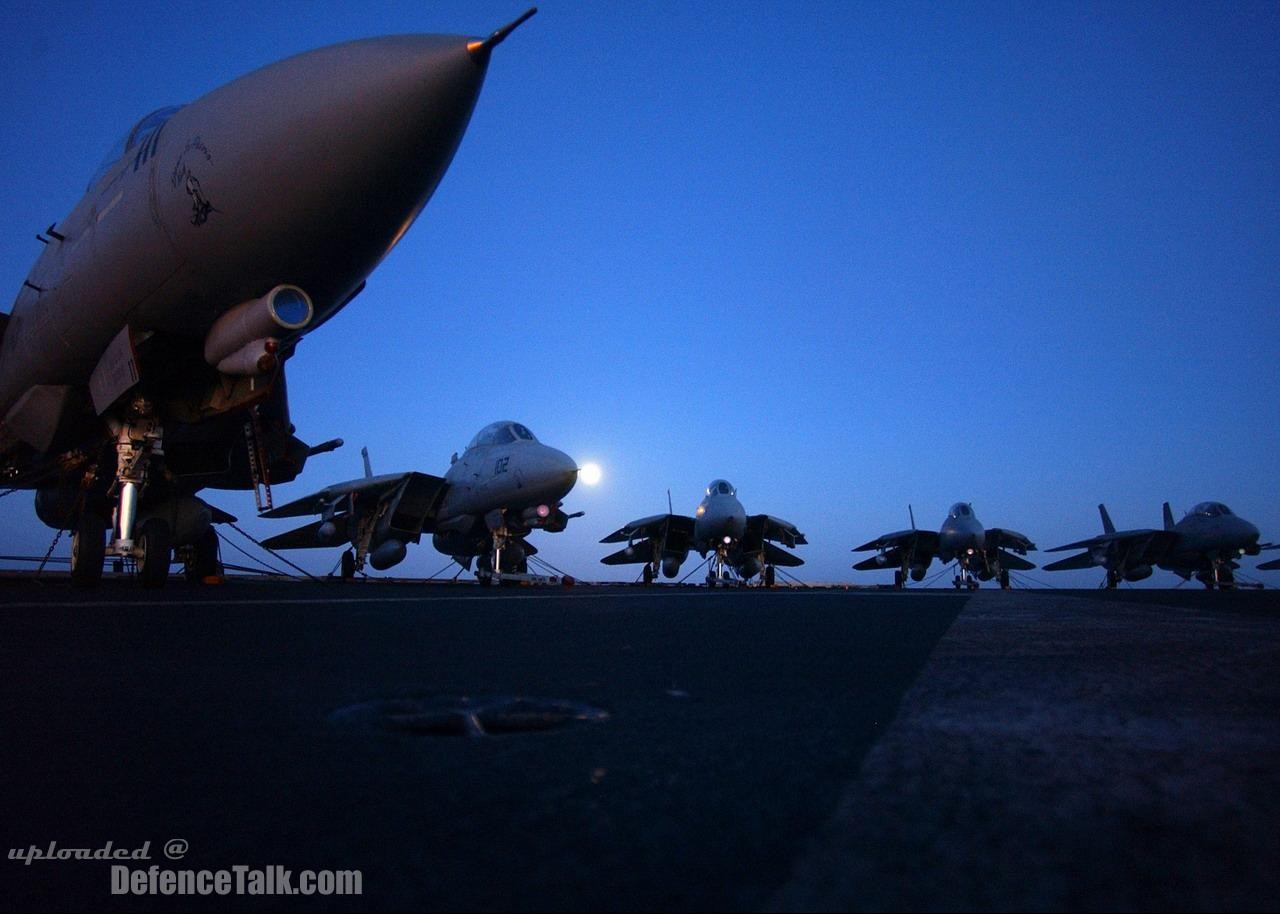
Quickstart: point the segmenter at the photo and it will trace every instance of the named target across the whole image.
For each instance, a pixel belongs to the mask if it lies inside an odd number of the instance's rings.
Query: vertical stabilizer
[[[1112,534],[1117,532],[1104,504],[1099,504],[1098,509],[1100,513],[1103,529],[1105,534]]]
[[[1165,502],[1163,505],[1164,530],[1170,530],[1174,529],[1174,523],[1172,511],[1169,503]]]
[[[361,451],[364,467],[364,474],[365,478],[369,478],[373,476],[367,447],[363,447]]]

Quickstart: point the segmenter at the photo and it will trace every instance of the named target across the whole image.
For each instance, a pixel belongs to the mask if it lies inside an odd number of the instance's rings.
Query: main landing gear
[[[953,579],[953,586],[957,591],[963,588],[972,591],[976,591],[979,587],[979,582],[976,576],[970,570],[961,568]]]
[[[519,537],[512,535],[506,526],[491,527],[492,539],[492,551],[478,556],[476,573],[478,579],[482,585],[500,584],[504,586],[513,586],[521,582],[517,579],[508,579],[507,575],[528,575],[528,561],[523,542]]]
[[[1234,590],[1236,586],[1232,567],[1226,562],[1214,561],[1210,570],[1198,573],[1196,577],[1207,589],[1212,590],[1216,587],[1221,590]]]
[[[173,551],[171,530],[164,518],[154,517],[138,522],[139,499],[146,484],[151,461],[162,454],[163,431],[147,400],[139,396],[129,403],[123,417],[109,420],[115,439],[116,461],[115,480],[111,490],[117,504],[112,516],[110,541],[104,545],[103,538],[107,530],[106,504],[87,504],[76,522],[72,537],[71,580],[76,587],[92,587],[100,584],[106,555],[136,562],[139,581],[147,587],[161,587],[168,577]],[[216,558],[216,533],[213,551]]]

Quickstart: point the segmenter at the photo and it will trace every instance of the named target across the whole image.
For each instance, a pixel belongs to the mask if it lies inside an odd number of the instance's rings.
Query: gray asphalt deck
[[[284,907],[411,909],[752,908],[784,882],[797,848],[824,821],[870,745],[963,603],[963,597],[672,591],[486,593],[443,589],[285,586],[186,596],[180,589],[120,602],[120,592],[66,597],[65,590],[17,596],[0,613],[0,654],[8,679],[3,701],[4,845],[129,846],[181,837],[191,845],[182,865],[199,868],[280,864],[295,869],[360,869],[365,893],[360,899],[295,899]],[[370,701],[427,697],[520,695],[585,702],[609,712],[610,720],[558,730],[474,739],[390,730],[359,710]],[[3,905],[80,909],[166,907],[174,900],[109,897],[106,863],[55,861],[25,865],[5,860]],[[183,908],[238,908],[256,899],[180,898]]]
[[[928,910],[949,909],[1050,910],[1276,910],[1280,905],[1280,610],[1274,595],[1132,591],[1076,598],[984,592],[973,598],[942,641],[826,826],[810,839],[789,883],[767,906],[788,909]]]
[[[1274,593],[1120,592],[1111,594],[985,593],[783,593],[624,589],[499,592],[474,588],[241,584],[194,593],[109,587],[95,595],[6,583],[0,590],[0,663],[6,678],[0,709],[3,847],[152,844],[150,864],[197,869],[238,865],[362,870],[361,898],[147,898],[110,896],[107,864],[82,861],[1,862],[0,908],[179,909],[836,909],[1274,908],[1279,906],[1280,606]],[[400,730],[369,711],[369,702],[519,695],[586,702],[610,717],[557,730],[472,738]],[[190,842],[182,863],[169,863],[158,850],[171,837]]]

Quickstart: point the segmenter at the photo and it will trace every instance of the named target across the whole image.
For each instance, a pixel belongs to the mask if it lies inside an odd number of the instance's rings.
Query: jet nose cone
[[[219,274],[233,274],[248,287],[279,282],[271,276],[288,276],[314,298],[317,325],[335,308],[335,300],[364,278],[402,237],[437,187],[458,148],[483,84],[489,56],[470,54],[463,36],[405,35],[361,40],[311,51],[271,65],[221,87],[175,115],[169,131],[175,138],[176,169],[196,177],[214,209],[198,236],[189,230],[190,203],[181,187],[166,194],[174,210],[165,217],[180,244],[201,243],[202,260],[216,262]]]
[[[538,490],[547,492],[547,499],[561,498],[571,490],[577,482],[579,469],[576,462],[566,454],[554,448],[543,446],[529,477],[530,481]]]

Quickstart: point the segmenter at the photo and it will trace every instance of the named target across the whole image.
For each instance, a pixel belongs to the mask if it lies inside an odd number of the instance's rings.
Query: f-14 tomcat
[[[955,561],[959,567],[952,584],[956,588],[976,589],[979,582],[996,578],[1004,590],[1010,587],[1009,570],[1032,570],[1036,565],[1019,557],[1036,548],[1024,534],[999,528],[984,528],[969,503],[956,503],[950,509],[938,532],[916,529],[912,513],[912,529],[886,534],[855,548],[854,552],[877,550],[879,554],[852,565],[855,570],[871,571],[895,567],[895,587],[901,589],[908,578],[917,582],[922,581],[935,555],[945,564]]]
[[[643,578],[646,584],[652,583],[659,572],[668,579],[676,577],[690,550],[696,550],[705,559],[710,552],[714,556],[707,577],[708,586],[728,585],[730,568],[743,583],[760,574],[765,587],[775,584],[775,566],[793,567],[803,565],[803,560],[773,543],[780,542],[791,548],[808,542],[792,523],[767,515],[746,515],[735,488],[724,479],[716,479],[708,485],[693,517],[670,513],[648,517],[631,522],[603,539],[602,543],[627,542],[625,548],[602,559],[602,563],[609,565],[644,563]]]
[[[444,478],[416,472],[374,476],[365,451],[365,478],[340,483],[260,515],[268,519],[320,514],[320,520],[267,540],[263,545],[273,549],[318,548],[350,543],[352,548],[342,554],[342,578],[349,579],[368,561],[377,570],[389,569],[405,559],[407,543],[417,543],[423,533],[431,533],[434,547],[468,569],[476,557],[481,581],[491,581],[495,570],[502,573],[527,573],[527,557],[538,551],[524,539],[533,529],[562,532],[572,517],[561,510],[562,500],[576,483],[578,467],[568,455],[542,443],[521,423],[501,421],[488,425],[475,436],[460,457],[456,454]]]
[[[20,289],[11,314],[0,319],[0,485],[37,489],[37,514],[47,525],[72,531],[72,579],[83,586],[100,580],[104,553],[135,558],[143,583],[160,584],[167,576],[173,547],[185,547],[188,560],[204,565],[216,547],[210,508],[193,494],[204,487],[245,489],[292,480],[315,450],[292,435],[283,366],[303,335],[323,324],[363,289],[366,279],[419,215],[451,162],[476,102],[493,49],[533,10],[481,41],[460,36],[414,35],[361,40],[300,54],[237,79],[182,107],[164,108],[141,119],[113,149],[73,212],[38,236],[46,247]]]
[[[1208,588],[1232,589],[1235,585],[1234,572],[1239,566],[1237,559],[1245,555],[1258,555],[1261,550],[1258,527],[1236,515],[1225,504],[1210,501],[1197,504],[1176,524],[1169,502],[1162,505],[1164,526],[1161,530],[1146,528],[1117,532],[1104,506],[1098,505],[1104,530],[1100,536],[1046,550],[1052,552],[1082,549],[1086,551],[1046,566],[1048,571],[1103,567],[1106,571],[1106,587],[1115,588],[1120,580],[1139,581],[1151,576],[1154,566],[1171,571],[1186,580],[1194,577]]]

